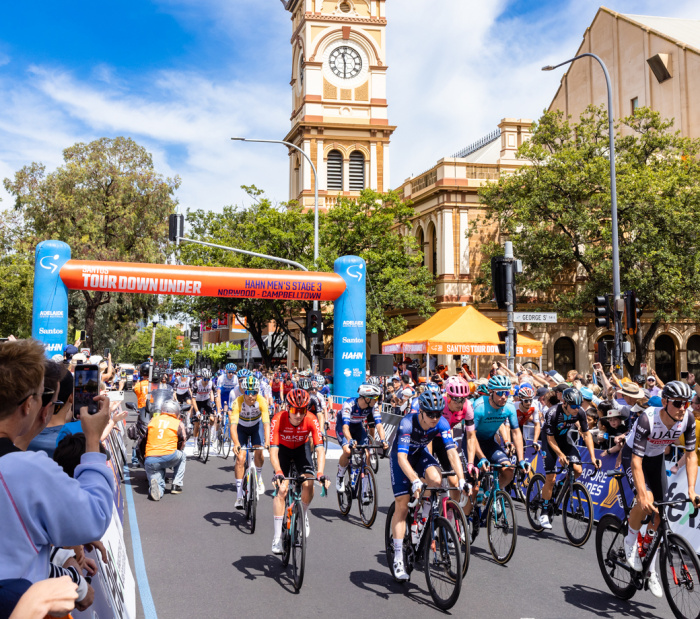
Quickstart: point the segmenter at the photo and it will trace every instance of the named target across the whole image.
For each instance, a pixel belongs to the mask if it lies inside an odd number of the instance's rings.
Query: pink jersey
[[[462,408],[462,409],[455,412],[450,411],[446,397],[445,402],[445,406],[443,411],[443,415],[448,421],[451,428],[455,426],[463,420],[465,421],[465,429],[468,431],[474,431],[474,413],[473,408],[469,399],[466,399]]]

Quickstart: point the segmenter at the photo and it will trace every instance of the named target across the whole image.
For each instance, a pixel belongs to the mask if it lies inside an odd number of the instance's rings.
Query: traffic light
[[[511,259],[500,256],[496,256],[491,258],[492,284],[497,305],[500,310],[507,310],[508,281],[509,279],[512,290],[513,310],[515,310],[516,291],[515,278],[515,262]]]
[[[636,296],[635,291],[628,291],[624,293],[624,314],[625,318],[624,327],[625,332],[629,335],[634,335],[637,331],[640,324],[639,318],[642,310],[638,309],[639,300]]]
[[[312,353],[313,356],[318,359],[322,359],[324,354],[324,345],[322,340],[313,342]]]
[[[607,366],[610,362],[608,347],[608,341],[602,340],[595,344],[595,350],[596,360],[603,366]]]
[[[499,339],[502,343],[498,344],[498,348],[499,354],[503,355],[507,355],[507,330],[505,330],[498,333]]]
[[[596,317],[595,322],[596,327],[602,327],[607,329],[611,329],[614,322],[613,316],[613,312],[611,304],[612,295],[608,294],[604,296],[599,296],[595,297],[595,307],[594,312]]]
[[[306,332],[307,340],[310,341],[318,339],[322,337],[323,327],[323,318],[321,310],[307,310],[306,323]]]
[[[179,238],[183,237],[184,233],[184,215],[180,214],[171,214],[169,217],[169,242],[177,242]]]

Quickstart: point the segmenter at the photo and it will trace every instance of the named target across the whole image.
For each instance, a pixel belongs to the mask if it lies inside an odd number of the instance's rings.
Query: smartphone
[[[687,371],[683,372],[683,370],[680,374],[680,376],[681,380],[685,380],[688,378],[688,374],[689,374]]]
[[[80,333],[80,338],[81,342],[84,342],[86,338],[86,332],[85,330],[81,330]]]
[[[78,364],[75,369],[74,380],[74,408],[77,413],[83,407],[87,407],[88,414],[92,415],[98,412],[98,403],[93,399],[99,395],[100,370],[98,366],[94,364]]]
[[[640,373],[643,375],[647,375],[648,370],[647,369],[647,363],[641,363],[640,366]]]
[[[110,353],[110,348],[105,348],[104,351],[104,357],[106,361]]]

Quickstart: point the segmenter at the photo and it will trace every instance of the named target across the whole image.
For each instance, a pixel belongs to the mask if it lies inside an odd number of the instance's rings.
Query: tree
[[[593,297],[612,291],[612,248],[608,123],[604,109],[590,106],[577,123],[572,124],[559,112],[546,112],[534,127],[531,140],[520,148],[519,156],[530,164],[484,187],[480,194],[487,211],[485,223],[496,222],[513,243],[515,256],[523,260],[524,274],[519,279],[519,289],[530,291],[540,303],[551,304],[566,317],[581,318],[592,305]],[[674,121],[661,119],[658,113],[642,107],[632,116],[619,120],[618,129],[625,129],[616,138],[618,213],[621,290],[636,290],[642,311],[651,317],[646,331],[639,329],[634,339],[635,358],[625,360],[628,371],[637,374],[660,323],[700,317],[697,297],[700,290],[700,167],[700,142],[670,131]],[[499,251],[493,243],[489,253]]]
[[[156,328],[156,334],[154,356],[156,360],[173,358],[173,361],[188,358],[187,354],[190,350],[189,343],[185,340],[183,348],[179,348],[180,342],[176,337],[184,335],[178,327],[170,327],[159,324]],[[123,352],[114,360],[125,361],[137,364],[146,361],[151,355],[152,324],[133,333],[130,340],[126,345]]]
[[[0,336],[14,335],[19,338],[29,337],[31,333],[33,278],[33,262],[29,254],[25,252],[17,251],[17,244],[22,234],[22,221],[20,216],[12,211],[2,211],[0,215],[0,280],[2,284],[0,288]]]
[[[433,277],[422,264],[422,256],[413,236],[400,236],[395,227],[402,225],[409,227],[413,210],[410,205],[401,201],[396,193],[380,194],[366,189],[357,200],[342,198],[327,212],[319,213],[320,252],[317,267],[313,262],[313,211],[305,212],[297,203],[275,207],[256,187],[246,187],[256,203],[248,209],[229,206],[220,215],[197,210],[188,214],[192,237],[222,245],[261,253],[299,262],[311,270],[332,271],[334,260],[343,255],[358,255],[367,261],[368,300],[366,325],[369,333],[382,331],[388,338],[403,331],[406,321],[398,312],[411,308],[426,316],[432,311]],[[304,332],[306,311],[312,307],[311,302],[238,299],[197,299],[176,300],[174,308],[186,312],[197,319],[225,312],[235,313],[246,325],[261,352],[265,363],[269,365],[274,349],[279,347],[286,335],[310,359],[311,349],[298,334]],[[187,244],[180,246],[180,258],[184,263],[242,268],[289,268],[269,260]],[[325,305],[324,322],[328,332],[333,326],[332,305]],[[265,331],[272,336],[269,346],[264,339]]]
[[[172,196],[180,183],[179,179],[164,178],[155,171],[150,153],[129,138],[118,137],[113,139],[102,138],[86,144],[79,143],[63,151],[64,165],[47,175],[44,164],[33,163],[19,170],[12,179],[4,179],[5,189],[15,197],[15,211],[23,217],[25,230],[20,247],[26,252],[32,251],[39,241],[50,239],[61,240],[69,244],[75,259],[109,261],[164,262],[167,236],[167,219],[178,203]],[[84,324],[89,344],[93,344],[96,314],[99,308],[115,300],[113,293],[81,291],[84,302]],[[129,303],[137,315],[146,315],[156,307],[158,302],[156,295],[140,295]]]

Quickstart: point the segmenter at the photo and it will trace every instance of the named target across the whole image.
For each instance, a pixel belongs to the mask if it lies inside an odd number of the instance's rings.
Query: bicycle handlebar
[[[686,504],[687,503],[692,503],[694,510],[690,513],[690,518],[695,518],[700,510],[700,506],[693,504],[689,498],[682,499],[678,499],[669,501],[665,501],[653,502],[653,505],[658,508],[659,507],[677,506]]]

